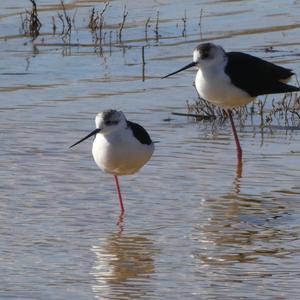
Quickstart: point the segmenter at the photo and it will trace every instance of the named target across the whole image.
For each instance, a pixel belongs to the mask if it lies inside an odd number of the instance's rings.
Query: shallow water
[[[228,122],[212,124],[172,115],[171,112],[186,112],[186,101],[196,97],[192,84],[195,69],[163,81],[160,77],[190,62],[192,49],[202,39],[221,44],[228,50],[244,51],[294,69],[299,75],[299,17],[300,1],[188,1],[126,1],[128,15],[121,42],[115,43],[115,32],[121,22],[124,2],[112,1],[106,16],[106,43],[101,50],[93,44],[92,35],[86,27],[91,7],[102,10],[103,4],[99,1],[66,1],[67,12],[75,18],[76,30],[72,31],[71,46],[64,45],[60,35],[62,26],[57,17],[57,11],[62,12],[57,1],[39,1],[40,17],[43,24],[40,36],[33,42],[20,31],[21,21],[19,14],[30,7],[29,1],[5,1],[0,2],[0,114],[1,146],[0,259],[0,299],[21,299],[282,299],[297,299],[299,294],[300,230],[300,189],[299,180],[300,138],[298,130],[266,129],[261,133],[258,117],[238,129],[244,150],[244,163],[241,171],[236,165],[233,140]],[[126,215],[119,220],[119,206],[112,177],[98,170],[91,156],[91,140],[69,151],[69,146],[94,128],[94,114],[108,108],[122,109],[129,119],[141,123],[158,143],[152,160],[136,175],[120,178],[126,209]],[[145,69],[146,81],[142,82],[141,48],[145,44]],[[154,32],[157,10],[160,18],[158,41]],[[146,43],[144,27],[148,16],[151,20]],[[52,33],[52,15],[56,18],[58,35]],[[186,35],[182,37],[184,10],[187,16]],[[264,52],[268,46],[274,46],[275,52]],[[110,30],[113,42],[111,46],[107,43]],[[198,24],[202,8],[201,29]]]

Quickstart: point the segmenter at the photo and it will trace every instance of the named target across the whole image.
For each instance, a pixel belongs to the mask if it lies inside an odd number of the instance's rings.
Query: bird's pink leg
[[[231,125],[234,136],[235,142],[236,142],[237,154],[238,161],[241,162],[242,160],[242,150],[237,133],[235,125],[233,119],[231,110],[228,109],[227,111],[228,113]]]
[[[123,202],[120,188],[118,180],[118,178],[115,174],[114,177],[117,190],[119,200],[121,212],[122,214],[125,210],[123,204]]]

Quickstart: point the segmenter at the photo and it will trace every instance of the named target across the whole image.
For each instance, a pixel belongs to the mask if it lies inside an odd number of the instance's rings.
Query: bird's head
[[[182,71],[190,68],[196,66],[199,68],[203,68],[212,66],[220,64],[224,61],[225,57],[225,52],[223,48],[212,43],[204,43],[199,45],[194,49],[193,54],[193,62],[174,72],[167,75],[161,78],[166,78],[178,73]]]
[[[96,129],[80,140],[69,147],[71,148],[87,139],[92,136],[94,136],[99,133],[104,134],[102,135],[107,135],[118,130],[126,127],[126,120],[125,116],[122,111],[119,111],[110,109],[99,113],[96,116],[95,121],[96,125]]]
[[[194,49],[193,54],[193,60],[194,64],[200,68],[208,66],[211,66],[220,64],[224,61],[225,53],[224,49],[220,46],[216,45],[212,43],[204,43],[199,45]]]
[[[96,127],[100,130],[103,135],[106,135],[113,132],[118,130],[127,126],[126,124],[126,120],[125,116],[122,111],[119,111],[110,109],[102,112],[98,113],[95,119]]]

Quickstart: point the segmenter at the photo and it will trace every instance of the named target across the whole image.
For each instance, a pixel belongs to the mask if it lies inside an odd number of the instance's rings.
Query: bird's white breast
[[[111,174],[119,176],[122,175],[129,175],[138,171],[142,166],[148,162],[152,155],[154,150],[154,145],[153,143],[149,145],[140,143],[133,135],[131,129],[125,129],[120,131],[114,132],[108,135],[97,134],[93,144],[92,154],[97,165],[104,171]]]
[[[225,62],[216,66],[212,66],[202,67],[198,70],[195,81],[196,88],[200,96],[204,99],[216,105],[226,109],[241,106],[247,104],[254,99],[246,92],[234,86],[231,82],[230,78],[224,71],[227,61],[223,61]]]

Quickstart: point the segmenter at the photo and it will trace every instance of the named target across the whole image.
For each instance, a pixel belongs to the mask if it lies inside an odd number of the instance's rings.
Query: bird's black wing
[[[149,135],[145,129],[140,125],[138,124],[127,120],[127,126],[132,130],[134,137],[138,140],[143,144],[151,145],[152,141]]]
[[[251,55],[239,52],[227,52],[228,62],[225,68],[225,73],[230,77],[233,84],[238,87],[244,90],[253,97],[260,95],[282,93],[295,91],[299,91],[300,89],[297,87],[286,84],[280,81],[290,78],[294,74],[291,70],[274,64]]]

